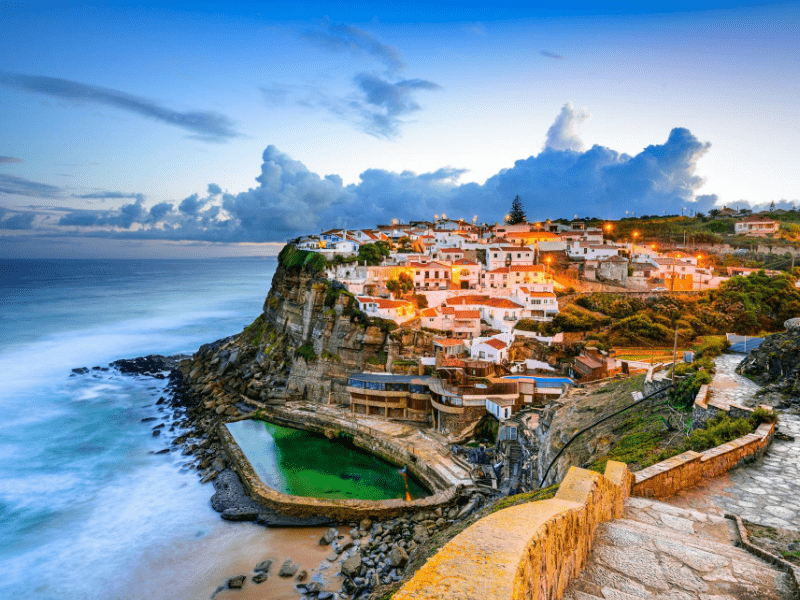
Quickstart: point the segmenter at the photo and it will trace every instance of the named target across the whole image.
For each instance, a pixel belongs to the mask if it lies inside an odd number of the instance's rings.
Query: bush
[[[773,411],[760,407],[753,411],[749,418],[753,429],[764,423],[776,423],[778,420],[778,415]]]
[[[314,351],[313,344],[307,343],[297,348],[295,352],[296,356],[301,356],[308,362],[312,362],[317,361],[318,357]]]
[[[720,415],[708,421],[705,428],[694,431],[689,438],[687,442],[689,449],[699,452],[721,445],[750,433],[753,431],[753,427],[749,419],[743,418],[735,420],[731,420],[727,415]]]

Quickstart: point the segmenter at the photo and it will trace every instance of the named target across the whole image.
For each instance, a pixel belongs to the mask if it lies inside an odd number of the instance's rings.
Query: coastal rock
[[[268,577],[268,573],[264,572],[260,572],[258,573],[252,577],[252,581],[257,584],[263,583],[263,582],[267,581]]]
[[[161,355],[150,355],[131,359],[124,359],[113,362],[111,366],[115,367],[121,374],[136,375],[142,375],[160,378],[164,378],[163,373],[172,371],[177,368],[179,362],[190,357],[185,355],[179,355],[166,357]]]
[[[355,554],[343,562],[341,568],[342,573],[346,576],[352,578],[358,576],[362,566],[362,560],[360,554]]]
[[[400,568],[404,567],[407,563],[408,559],[408,555],[404,549],[398,545],[399,546],[394,546],[388,555],[387,564],[391,567],[396,568]]]
[[[268,573],[273,563],[272,559],[267,559],[260,562],[254,567],[254,571],[259,572]]]
[[[230,521],[254,521],[259,517],[259,512],[257,509],[244,507],[239,507],[237,508],[231,508],[224,510],[221,514],[222,519]]]
[[[308,577],[308,572],[305,570],[301,570],[296,579],[301,582],[305,581]]]
[[[240,575],[229,579],[228,582],[228,588],[233,589],[241,589],[246,581],[246,575]]]
[[[319,545],[326,545],[330,544],[339,536],[339,532],[334,528],[330,528],[323,534],[319,541]]]
[[[282,565],[279,571],[278,575],[285,578],[292,577],[297,571],[300,565],[293,563],[291,559],[287,559]]]

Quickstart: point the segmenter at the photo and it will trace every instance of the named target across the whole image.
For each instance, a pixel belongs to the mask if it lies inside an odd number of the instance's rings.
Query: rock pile
[[[792,405],[800,406],[800,319],[791,319],[785,323],[788,329],[786,333],[767,336],[757,349],[752,350],[737,368],[737,372],[751,379],[765,388],[759,394],[766,397],[775,396],[779,408],[786,408]]]

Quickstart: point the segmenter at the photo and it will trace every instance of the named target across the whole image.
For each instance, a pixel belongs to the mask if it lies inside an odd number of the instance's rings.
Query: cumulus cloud
[[[59,187],[28,180],[23,178],[10,175],[0,174],[0,193],[36,197],[54,197],[60,195],[62,191]]]
[[[195,194],[176,204],[163,202],[147,209],[139,199],[114,210],[70,210],[61,217],[58,225],[88,228],[84,234],[155,239],[231,242],[259,242],[280,241],[332,227],[369,227],[395,219],[430,219],[435,214],[445,213],[453,217],[471,219],[474,214],[487,223],[501,220],[515,195],[520,195],[531,220],[578,215],[617,219],[627,211],[637,214],[680,213],[682,208],[706,213],[717,201],[716,195],[694,195],[705,181],[696,174],[697,161],[709,150],[710,144],[699,141],[688,129],[674,128],[664,143],[651,145],[632,157],[598,145],[586,150],[546,148],[537,155],[522,159],[482,183],[458,183],[465,170],[448,166],[425,174],[369,169],[362,173],[358,182],[345,186],[339,175],[319,175],[272,145],[265,149],[255,187],[236,194],[224,193],[214,184],[209,184],[206,197]]]
[[[24,75],[0,71],[0,85],[35,93],[82,102],[106,105],[137,114],[184,129],[192,133],[190,137],[210,142],[224,142],[241,134],[236,131],[232,120],[223,114],[210,111],[195,111],[181,112],[170,109],[150,100],[120,91],[81,83],[60,78]]]
[[[565,58],[562,56],[547,50],[541,50],[540,53],[542,56],[556,60],[561,60]]]
[[[358,28],[345,24],[329,24],[324,31],[309,31],[304,34],[305,38],[320,47],[332,52],[349,52],[357,56],[367,56],[384,63],[389,71],[396,71],[406,67],[402,56],[397,48],[382,43],[372,35]]]
[[[583,150],[583,144],[578,135],[578,130],[580,126],[590,115],[586,111],[574,108],[568,103],[563,106],[561,111],[555,121],[548,130],[544,147],[545,149],[558,150],[571,150],[579,152]]]
[[[23,160],[15,157],[5,156],[0,156],[0,164],[12,164],[25,162]]]

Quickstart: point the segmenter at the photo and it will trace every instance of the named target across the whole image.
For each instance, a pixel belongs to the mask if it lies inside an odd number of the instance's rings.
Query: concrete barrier
[[[604,475],[575,467],[571,467],[554,498],[520,505],[501,510],[476,522],[451,540],[435,555],[393,596],[393,600],[484,600],[488,598],[500,600],[559,600],[571,579],[578,576],[589,554],[595,530],[599,523],[621,517],[631,484],[631,476],[625,464],[609,461]]]

